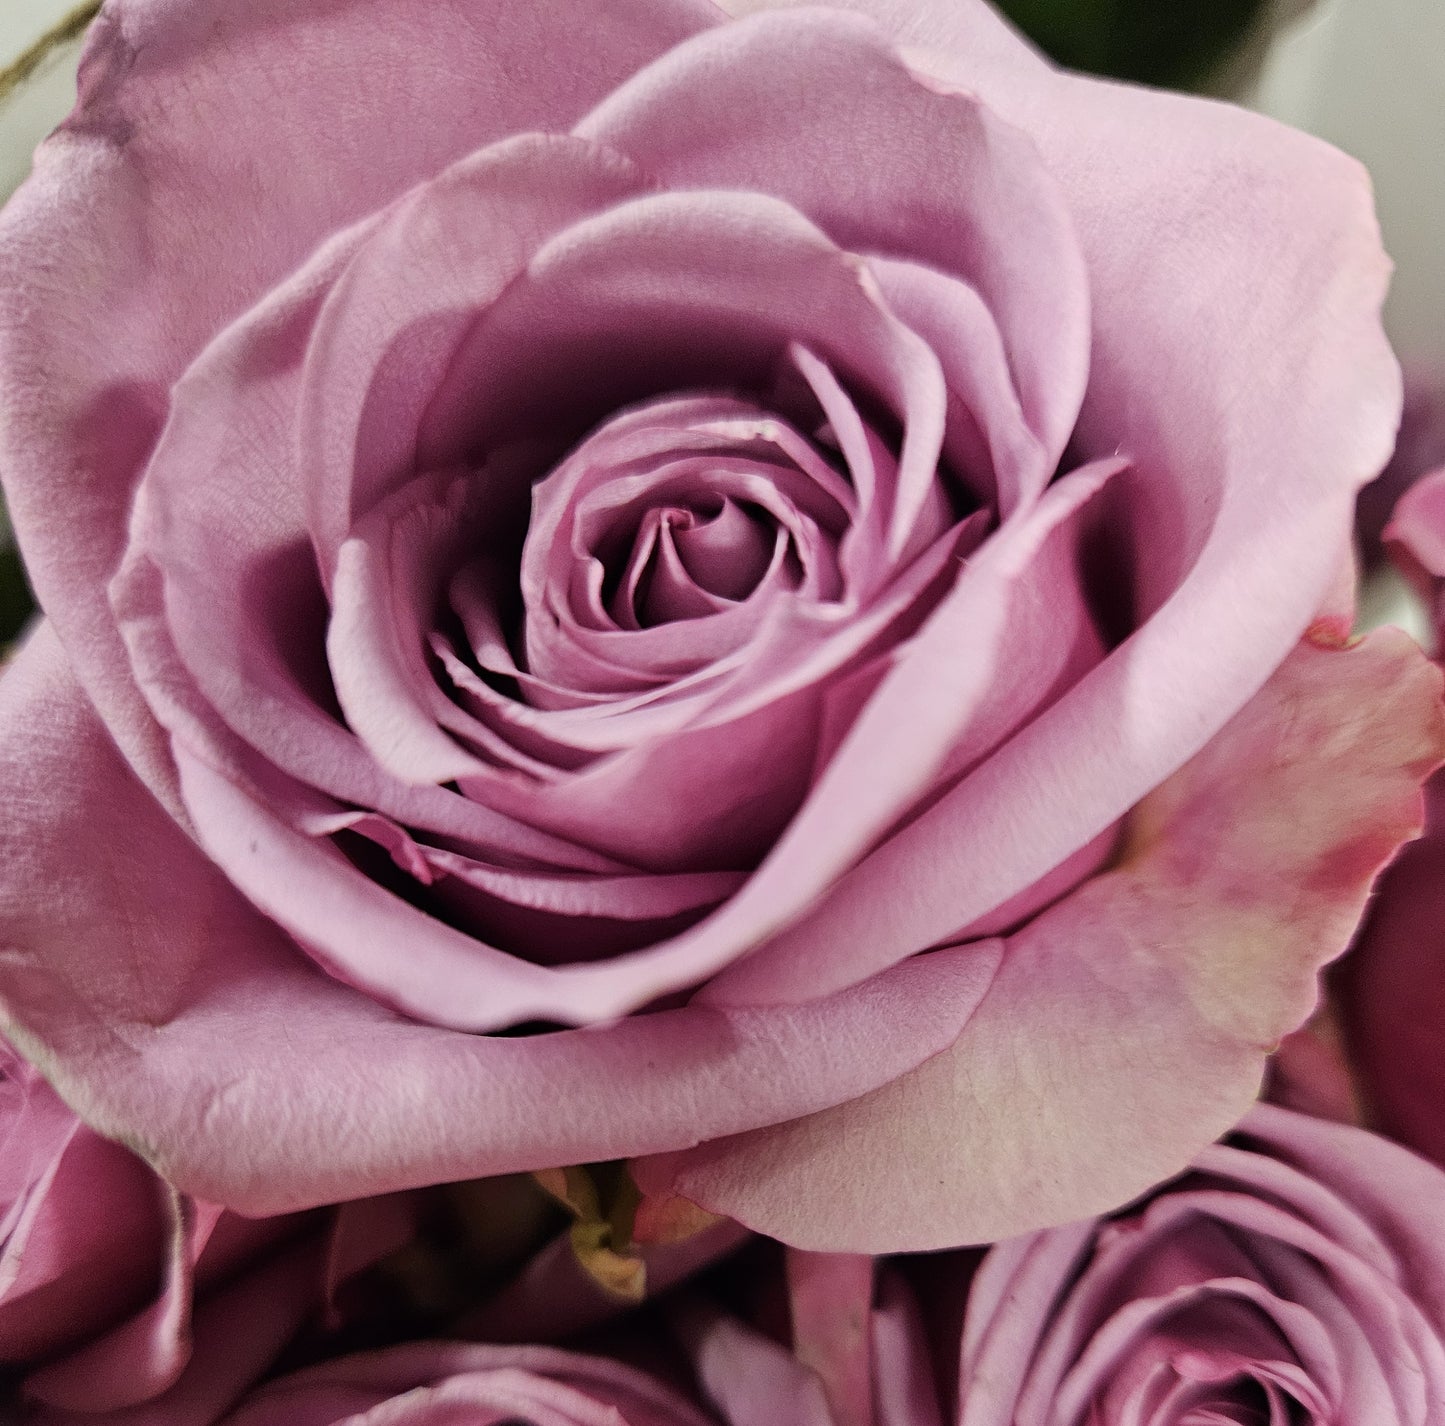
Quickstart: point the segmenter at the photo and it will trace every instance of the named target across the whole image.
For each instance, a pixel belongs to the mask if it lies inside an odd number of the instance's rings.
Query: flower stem
[[[100,0],[87,0],[43,35],[0,73],[0,104],[31,76],[55,50],[80,35],[101,9]]]

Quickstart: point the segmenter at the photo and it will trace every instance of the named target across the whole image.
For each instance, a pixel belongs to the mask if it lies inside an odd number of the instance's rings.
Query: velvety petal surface
[[[1092,675],[989,762],[965,797],[974,838],[954,846],[956,858],[980,869],[1007,855],[1022,883],[1064,862],[1191,756],[1252,697],[1317,615],[1347,549],[1355,492],[1388,457],[1400,408],[1400,376],[1377,317],[1387,272],[1364,170],[1330,147],[1260,117],[1182,96],[1087,81],[1055,71],[1029,51],[981,0],[931,0],[920,5],[851,0],[903,48],[914,72],[970,92],[1029,136],[1066,201],[1084,257],[1091,303],[1092,351],[1087,389],[1071,448],[1081,457],[1122,452],[1132,464],[1115,491],[1111,561],[1128,584],[1132,635]],[[713,992],[737,1004],[803,994],[797,968],[759,959]],[[1051,781],[1068,765],[1069,792],[1060,802],[1016,796],[1016,788]],[[734,13],[790,7],[729,4]]]
[[[1028,1225],[1064,1221],[1117,1205],[1178,1168],[1239,1117],[1256,1092],[1267,1054],[1313,1008],[1318,968],[1345,949],[1378,869],[1421,824],[1420,782],[1445,753],[1438,675],[1404,634],[1386,629],[1352,648],[1306,642],[1212,744],[1135,811],[1116,865],[1008,937],[1001,969],[978,1012],[950,1050],[874,1094],[815,1117],[637,1165],[637,1179],[650,1194],[675,1193],[802,1247],[876,1251],[989,1241]]]
[[[33,176],[0,219],[0,358],[6,369],[0,456],[9,507],[36,589],[122,745],[153,786],[174,795],[164,749],[136,692],[103,595],[120,558],[130,497],[166,413],[168,389],[216,330],[260,298],[335,230],[370,213],[464,153],[528,129],[564,130],[637,68],[718,18],[702,0],[624,0],[581,11],[518,3],[489,6],[484,16],[462,0],[346,4],[262,0],[239,8],[212,0],[117,0],[98,19],[83,59],[78,109],[40,151]],[[397,95],[407,95],[408,122],[397,124]]]
[[[98,1138],[83,1126],[37,1074],[0,1043],[0,1299],[0,1360],[11,1365],[52,1355],[110,1327],[142,1305],[154,1288],[167,1237],[167,1207],[151,1173],[128,1151]]]
[[[8,956],[3,1009],[8,1033],[99,1131],[127,1140],[183,1190],[248,1212],[267,1213],[428,1183],[655,1152],[838,1103],[894,1078],[950,1043],[984,994],[999,958],[996,941],[918,959],[851,992],[798,1009],[733,1012],[686,1008],[642,1015],[596,1029],[491,1039],[418,1025],[320,973],[203,858],[128,772],[71,678],[52,634],[44,628],[0,682],[0,723],[7,731],[0,771],[7,801],[27,814],[0,827],[0,922]]]
[[[973,1280],[962,1343],[961,1411],[971,1426],[1014,1426],[1021,1422],[1098,1419],[1180,1426],[1201,1421],[1390,1421],[1422,1426],[1434,1419],[1445,1385],[1441,1251],[1431,1227],[1445,1195],[1445,1175],[1399,1146],[1356,1129],[1259,1104],[1225,1143],[1206,1147],[1187,1174],[1111,1220],[1089,1221],[1000,1243],[988,1252]]]
[[[819,7],[757,16],[681,44],[612,95],[577,128],[631,155],[669,186],[742,187],[782,196],[850,250],[907,259],[960,280],[982,298],[1002,338],[1032,448],[1013,471],[1016,498],[1033,498],[1057,464],[1076,419],[1088,369],[1089,299],[1085,271],[1067,208],[1032,143],[977,101],[972,83],[951,94],[912,75],[889,48],[883,31],[837,11]],[[981,425],[997,420],[1006,407],[977,412]],[[789,136],[780,152],[776,135]]]

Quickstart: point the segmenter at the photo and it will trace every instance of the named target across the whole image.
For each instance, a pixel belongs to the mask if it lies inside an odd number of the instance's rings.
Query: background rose
[[[1427,788],[1427,824],[1424,837],[1401,852],[1382,878],[1355,947],[1339,968],[1332,997],[1368,1123],[1440,1163],[1445,1164],[1445,948],[1445,780],[1437,775]],[[1445,470],[1420,478],[1397,504],[1385,541],[1425,606],[1438,657],[1442,647],[1442,584],[1445,580]]]
[[[644,1166],[647,1183],[805,1242],[925,1247],[1077,1215],[1136,1193],[1238,1116],[1270,1044],[1309,1010],[1315,966],[1345,942],[1372,874],[1416,818],[1415,780],[1438,754],[1436,684],[1389,638],[1345,652],[1339,604],[1292,655],[1338,577],[1354,490],[1386,453],[1399,385],[1375,318],[1384,270],[1359,172],[1327,149],[1239,113],[1055,75],[973,4],[875,18],[812,10],[735,21],[690,2],[610,5],[593,19],[502,5],[479,27],[472,6],[247,7],[134,0],[101,17],[74,117],[47,148],[0,236],[7,489],[51,625],[4,683],[6,965],[0,983],[14,1038],[102,1131],[129,1137],[185,1188],[261,1212],[484,1172],[706,1147]],[[426,74],[427,120],[398,132],[391,96]],[[901,1190],[897,1156],[931,1167]]]
[[[679,1393],[617,1362],[544,1348],[501,1348],[443,1342],[416,1344],[387,1352],[339,1360],[286,1378],[263,1389],[226,1420],[237,1426],[322,1426],[343,1422],[394,1422],[399,1416],[420,1426],[466,1420],[522,1422],[529,1426],[590,1426],[599,1421],[626,1421],[629,1426],[708,1426],[710,1418]]]
[[[1445,463],[1445,371],[1424,366],[1408,372],[1402,421],[1394,454],[1380,477],[1361,492],[1357,512],[1357,529],[1367,564],[1380,564],[1383,554],[1381,539],[1400,499],[1416,482]],[[1401,512],[1419,535],[1427,517],[1423,510],[1411,520],[1408,505]]]
[[[260,1375],[301,1324],[318,1312],[329,1289],[402,1243],[410,1228],[409,1208],[403,1200],[366,1202],[335,1211],[252,1221],[178,1194],[129,1150],[102,1138],[82,1124],[38,1074],[0,1041],[0,1376],[19,1382],[28,1401],[70,1411],[113,1412],[167,1394],[190,1365],[206,1378],[207,1391],[238,1390]],[[177,1391],[194,1403],[199,1395],[183,1387]],[[235,1318],[248,1314],[253,1318],[241,1331]]]
[[[607,1357],[524,1342],[514,1344],[420,1341],[383,1351],[330,1360],[271,1382],[251,1393],[225,1420],[229,1426],[318,1426],[334,1422],[389,1422],[404,1413],[406,1421],[515,1420],[531,1426],[581,1426],[622,1420],[630,1426],[771,1426],[782,1419],[792,1426],[866,1426],[874,1420],[870,1403],[860,1417],[855,1377],[877,1385],[879,1408],[875,1426],[938,1426],[939,1416],[918,1306],[901,1280],[889,1276],[876,1311],[853,1312],[872,1277],[869,1259],[809,1258],[785,1281],[776,1257],[765,1252],[730,1275],[743,1297],[762,1304],[785,1340],[769,1334],[746,1312],[740,1316],[714,1291],[676,1293],[657,1310],[620,1323],[605,1338]],[[570,1305],[556,1298],[551,1305],[565,1317]],[[836,1296],[826,1304],[819,1294],[831,1288]]]
[[[1445,1399],[1445,1262],[1437,1227],[1445,1207],[1445,1177],[1402,1148],[1358,1130],[1261,1105],[1228,1143],[1206,1149],[1191,1174],[1115,1220],[1072,1226],[996,1246],[973,1281],[964,1336],[961,1415],[972,1426],[1040,1419],[1259,1422],[1326,1421],[1434,1422]]]

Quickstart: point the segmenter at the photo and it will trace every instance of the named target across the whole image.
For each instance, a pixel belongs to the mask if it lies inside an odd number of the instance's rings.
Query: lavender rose
[[[1437,1162],[1445,1165],[1445,970],[1445,775],[1436,775],[1427,787],[1427,823],[1423,837],[1403,850],[1382,877],[1356,945],[1340,967],[1333,998],[1367,1122]],[[1445,470],[1419,475],[1395,506],[1384,536],[1388,549],[1425,604],[1438,659],[1445,644]],[[1436,430],[1436,441],[1445,440],[1445,430]]]
[[[99,1137],[78,1120],[37,1073],[0,1041],[0,1409],[9,1384],[17,1384],[31,1406],[83,1412],[114,1412],[178,1394],[193,1404],[209,1395],[239,1390],[261,1375],[298,1326],[320,1310],[328,1288],[402,1243],[410,1230],[409,1206],[400,1200],[351,1204],[338,1211],[250,1221],[178,1194],[128,1149]],[[204,1391],[181,1382],[203,1377]],[[252,1318],[238,1331],[238,1314]]]
[[[452,1422],[516,1423],[520,1426],[602,1426],[602,1422],[637,1426],[715,1426],[715,1422],[682,1394],[637,1370],[611,1360],[541,1347],[499,1347],[447,1342],[428,1342],[327,1363],[278,1381],[257,1392],[226,1419],[226,1426],[381,1426],[404,1421],[409,1426],[452,1426]]]
[[[255,1213],[518,1169],[629,1158],[659,1214],[674,1195],[806,1245],[921,1248],[995,1236],[1109,1207],[1180,1167],[1249,1103],[1269,1047],[1309,1013],[1317,966],[1345,944],[1375,871],[1418,821],[1417,781],[1441,754],[1438,680],[1401,641],[1345,647],[1349,603],[1337,593],[1355,491],[1387,455],[1400,389],[1376,316],[1385,269],[1361,171],[1330,149],[1241,112],[1057,74],[975,0],[726,14],[699,0],[616,0],[565,7],[500,0],[110,0],[86,51],[79,104],[0,225],[0,470],[48,623],[0,686],[0,1004],[10,1033],[90,1123],[136,1146],[183,1189]]]
[[[1230,1141],[1205,1151],[1190,1174],[1114,1220],[1081,1224],[1001,1244],[989,1253],[973,1282],[963,1343],[961,1417],[972,1426],[1010,1426],[1027,1421],[1148,1422],[1152,1426],[1216,1423],[1386,1422],[1420,1426],[1436,1421],[1445,1402],[1445,1258],[1438,1227],[1445,1210],[1445,1175],[1384,1138],[1271,1106],[1257,1107]]]

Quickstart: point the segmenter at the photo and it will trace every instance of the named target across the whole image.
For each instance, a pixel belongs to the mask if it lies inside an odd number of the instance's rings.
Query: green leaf
[[[1001,9],[1041,48],[1063,66],[1113,77],[1177,88],[1195,88],[1244,40],[1265,10],[1265,0],[998,0]]]
[[[0,653],[18,637],[25,624],[35,610],[34,600],[28,585],[18,551],[0,523]]]

